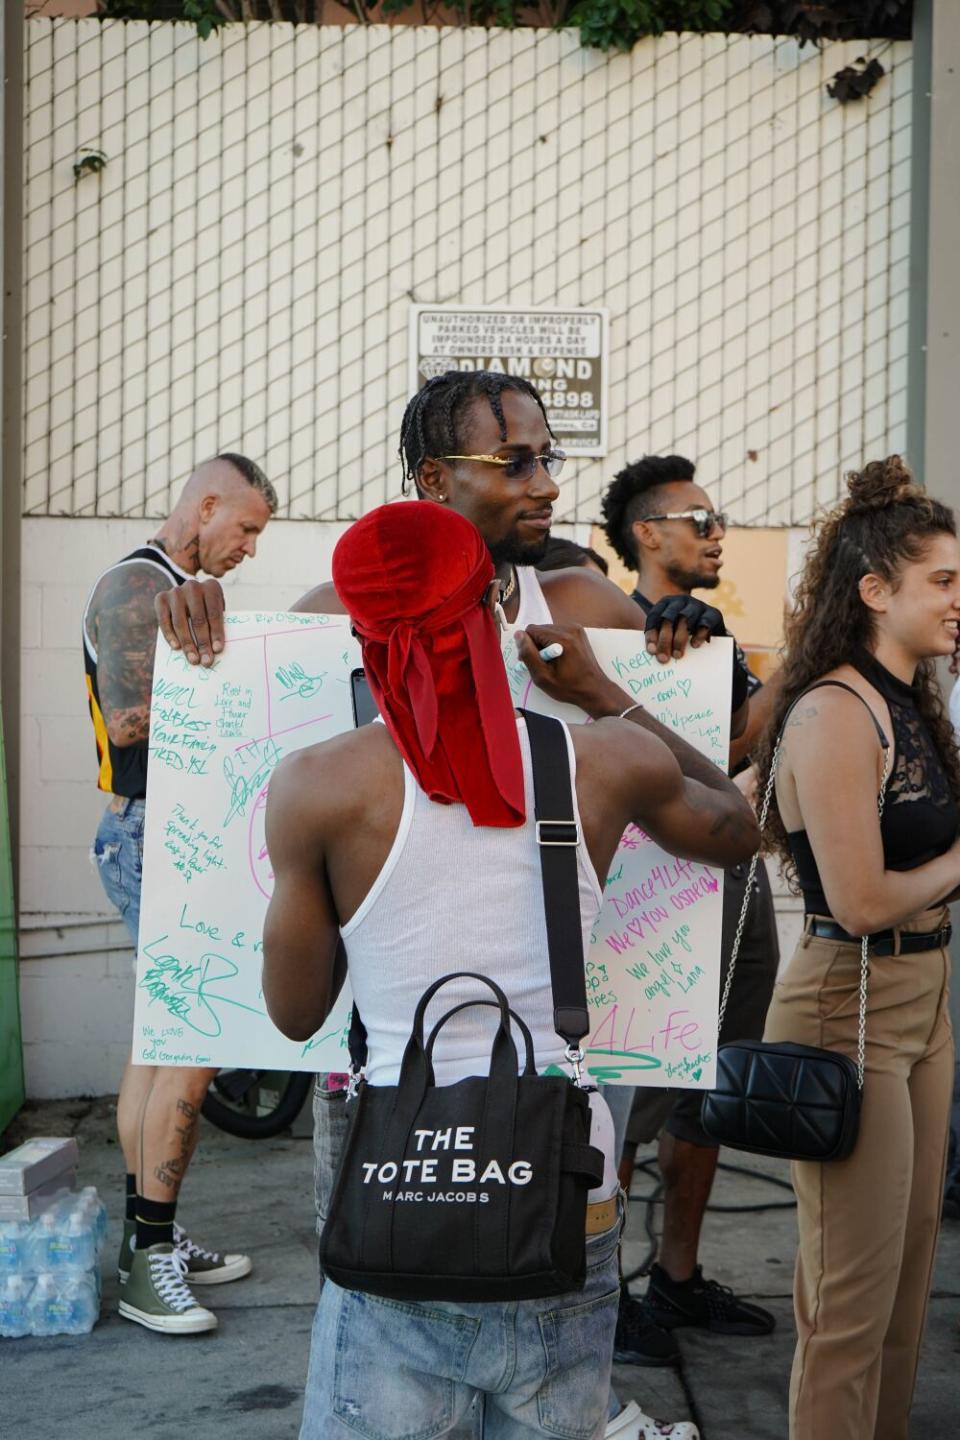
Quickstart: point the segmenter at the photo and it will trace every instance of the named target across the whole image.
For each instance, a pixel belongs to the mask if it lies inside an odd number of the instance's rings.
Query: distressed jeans
[[[145,803],[143,799],[125,799],[120,810],[106,809],[99,824],[91,854],[107,896],[118,911],[126,926],[135,950],[138,942],[141,889]]]
[[[326,1087],[327,1075],[319,1075],[316,1080],[313,1099],[316,1227],[319,1236],[327,1217],[334,1185],[349,1126],[345,1090],[331,1091]],[[600,1088],[609,1106],[614,1123],[614,1153],[619,1158],[621,1151],[635,1088],[627,1086],[605,1086]],[[623,1407],[611,1383],[607,1408],[608,1419],[616,1418]],[[320,1271],[320,1286],[325,1284],[325,1276]]]
[[[334,1186],[349,1127],[345,1089],[332,1090],[328,1088],[328,1074],[321,1074],[316,1077],[313,1095],[313,1130],[316,1227],[319,1236],[328,1215]]]
[[[323,1287],[314,1322],[300,1440],[431,1440],[448,1434],[472,1412],[476,1440],[530,1440],[534,1437],[554,1437],[558,1440],[600,1440],[606,1427],[610,1371],[619,1295],[618,1254],[621,1221],[610,1229],[587,1239],[587,1275],[583,1290],[535,1300],[485,1303],[403,1302],[343,1289],[328,1279]]]

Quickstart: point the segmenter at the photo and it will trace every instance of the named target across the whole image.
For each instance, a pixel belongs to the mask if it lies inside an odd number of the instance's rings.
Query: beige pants
[[[798,1338],[790,1386],[790,1440],[905,1440],[930,1287],[940,1213],[953,1076],[953,1038],[947,1008],[949,960],[944,949],[913,954],[870,958],[866,1032],[866,1073],[858,1140],[848,1160],[824,1164],[795,1163],[791,1171],[798,1202],[799,1243],[794,1293]],[[856,1058],[860,947],[804,935],[774,991],[764,1037],[838,1049]],[[944,912],[926,912],[901,930],[936,930]]]

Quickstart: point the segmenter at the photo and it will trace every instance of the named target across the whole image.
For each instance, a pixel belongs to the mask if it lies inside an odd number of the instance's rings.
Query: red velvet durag
[[[354,524],[339,541],[333,554],[333,583],[362,644],[364,670],[384,722],[421,788],[434,801],[465,804],[475,826],[516,827],[525,821],[524,781],[517,728],[495,621],[484,600],[495,571],[486,545],[473,523],[435,503],[421,500],[383,505]]]

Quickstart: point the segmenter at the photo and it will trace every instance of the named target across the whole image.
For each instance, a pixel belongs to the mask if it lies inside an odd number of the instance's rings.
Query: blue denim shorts
[[[91,853],[108,898],[118,911],[126,926],[135,950],[138,942],[142,872],[145,803],[143,799],[124,799],[119,810],[107,809],[102,816]]]
[[[583,1290],[537,1300],[494,1303],[401,1302],[341,1288],[326,1280],[314,1320],[301,1440],[429,1440],[446,1435],[472,1411],[477,1440],[530,1440],[538,1435],[563,1440],[600,1440],[606,1427],[611,1364],[619,1295],[618,1248],[623,1215],[610,1230],[587,1238],[587,1277]]]

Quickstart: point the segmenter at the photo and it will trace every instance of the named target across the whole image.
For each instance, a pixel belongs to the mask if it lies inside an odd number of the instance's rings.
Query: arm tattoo
[[[150,704],[157,629],[153,602],[157,593],[169,588],[169,581],[152,567],[129,565],[109,572],[98,586],[91,603],[88,629],[97,653],[97,674],[102,712],[112,742],[123,746],[147,739],[149,732]]]
[[[806,722],[815,719],[819,713],[818,706],[810,704],[797,708],[792,714],[788,723],[788,728],[794,728],[802,725]]]

